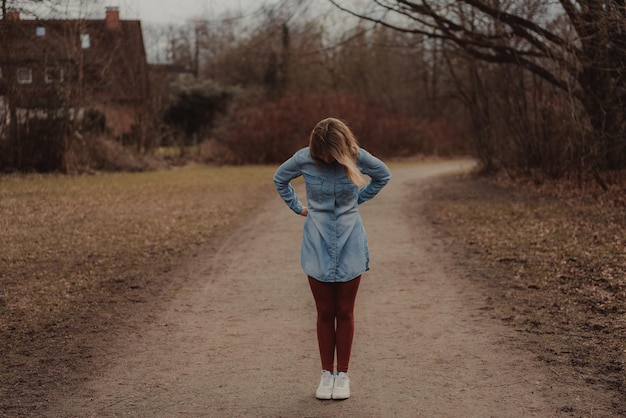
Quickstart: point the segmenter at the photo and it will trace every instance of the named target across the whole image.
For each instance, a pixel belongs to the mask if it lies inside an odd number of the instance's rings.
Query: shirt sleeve
[[[291,184],[291,180],[292,180],[302,175],[301,168],[296,155],[294,155],[282,164],[275,173],[273,178],[276,189],[289,208],[297,214],[301,213],[303,208],[294,189]]]
[[[358,165],[361,172],[367,175],[371,178],[370,182],[359,191],[358,204],[363,203],[373,198],[387,184],[391,177],[391,173],[389,169],[382,161],[375,157],[365,150],[360,149],[358,161]]]

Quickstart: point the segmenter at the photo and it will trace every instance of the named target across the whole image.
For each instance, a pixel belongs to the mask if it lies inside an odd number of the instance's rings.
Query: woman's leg
[[[334,364],[334,357],[336,341],[335,327],[336,307],[336,295],[334,283],[327,283],[321,282],[309,276],[309,283],[315,300],[317,311],[317,332],[319,349],[322,365],[322,369],[333,372]]]
[[[336,331],[337,367],[337,372],[347,372],[348,370],[354,331],[354,311],[355,301],[361,278],[361,275],[356,278],[344,283],[337,283],[337,290],[336,317],[337,320]]]

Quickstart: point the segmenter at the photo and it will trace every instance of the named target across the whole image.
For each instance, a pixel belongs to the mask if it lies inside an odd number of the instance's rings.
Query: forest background
[[[227,13],[216,19],[197,19],[178,26],[150,25],[144,27],[144,39],[152,67],[150,96],[135,134],[117,138],[95,129],[86,121],[72,121],[59,137],[63,156],[56,165],[11,158],[27,142],[40,138],[11,138],[7,126],[0,126],[3,136],[0,168],[7,170],[36,170],[40,166],[68,172],[107,169],[146,169],[166,160],[173,164],[193,160],[210,163],[277,163],[307,143],[308,132],[319,119],[332,115],[346,120],[357,134],[362,146],[383,157],[475,155],[484,173],[505,172],[511,177],[523,176],[541,184],[545,179],[573,178],[580,184],[590,179],[605,190],[620,179],[618,173],[626,163],[624,111],[625,9],[622,1],[419,1],[281,1],[264,4],[246,14]],[[84,18],[101,13],[102,3],[65,0],[2,0],[3,14],[10,6],[39,19],[44,9],[49,16],[68,15]],[[181,70],[176,78],[158,69],[164,66]]]

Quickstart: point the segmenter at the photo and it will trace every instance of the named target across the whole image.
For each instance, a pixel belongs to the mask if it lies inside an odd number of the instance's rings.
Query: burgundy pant
[[[319,281],[309,276],[309,282],[315,300],[317,311],[317,332],[320,355],[323,369],[333,372],[335,348],[337,353],[337,372],[348,372],[354,329],[354,318],[353,314],[356,296],[360,282],[361,276],[344,283],[327,283]]]

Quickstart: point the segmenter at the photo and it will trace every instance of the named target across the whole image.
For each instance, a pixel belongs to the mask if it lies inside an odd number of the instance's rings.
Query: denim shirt
[[[355,278],[365,271],[369,269],[369,251],[366,235],[358,209],[358,205],[372,199],[387,183],[391,177],[388,167],[381,161],[363,149],[359,150],[357,165],[360,171],[370,177],[370,182],[360,189],[348,178],[343,167],[336,162],[329,164],[319,163],[313,160],[307,147],[298,151],[278,168],[273,177],[277,191],[291,210],[297,214],[301,213],[303,206],[290,182],[300,176],[304,176],[306,191],[308,215],[304,223],[304,227],[301,251],[301,264],[305,274],[322,282],[345,282]]]

